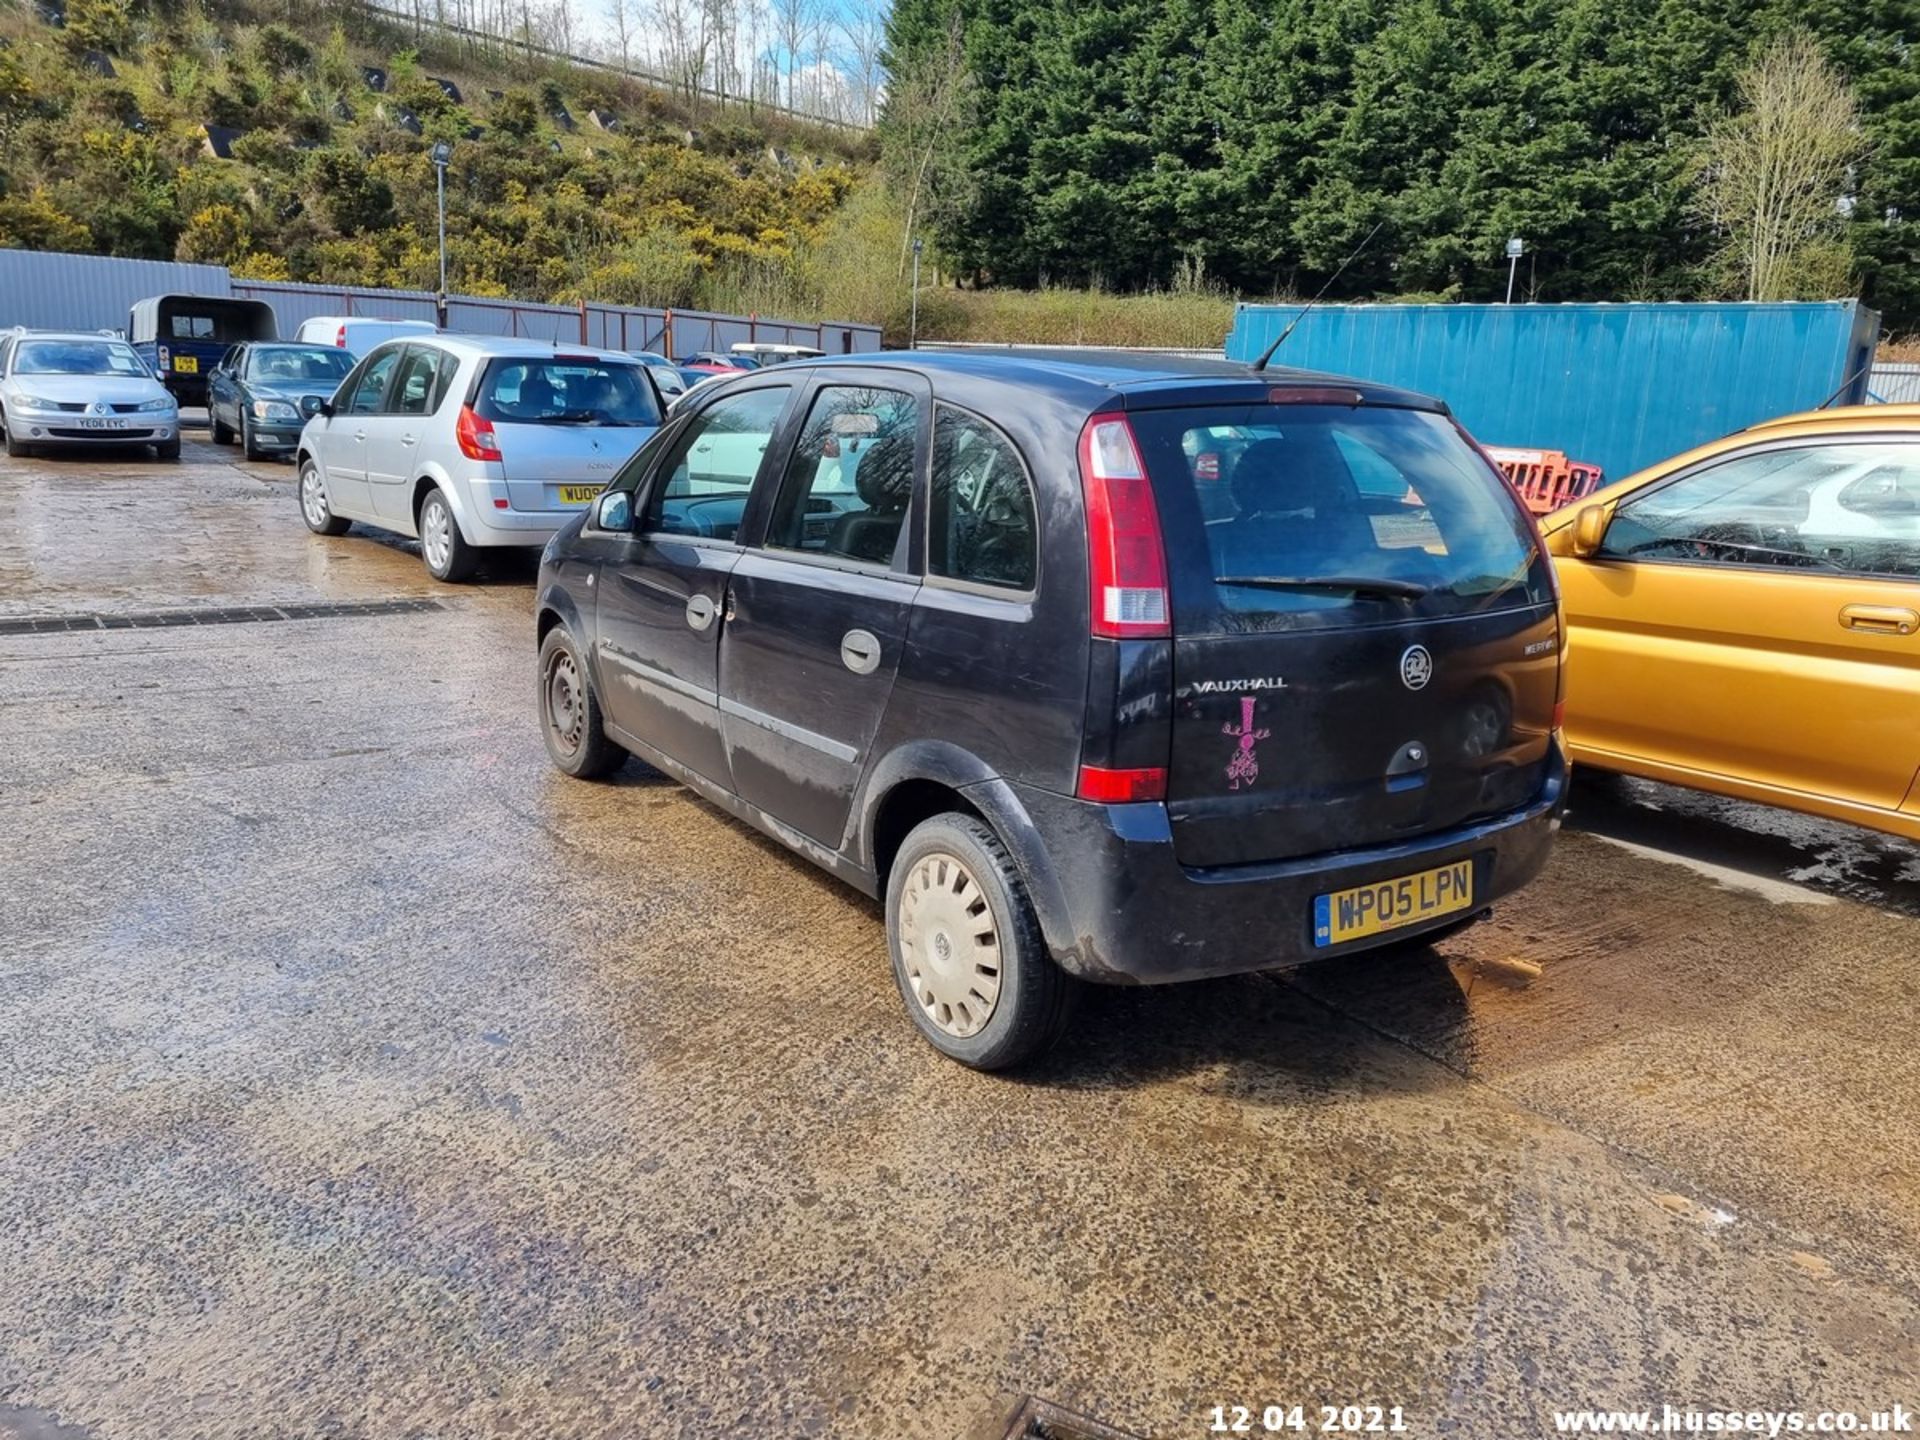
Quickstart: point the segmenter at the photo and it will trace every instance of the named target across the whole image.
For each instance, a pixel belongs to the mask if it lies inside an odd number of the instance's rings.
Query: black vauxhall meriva
[[[915,352],[792,363],[715,384],[677,414],[543,554],[537,596],[540,714],[551,758],[569,775],[601,776],[634,753],[884,903],[895,976],[911,1017],[938,1050],[980,1069],[1009,1066],[1048,1044],[1062,1030],[1076,982],[1155,983],[1297,964],[1445,931],[1469,922],[1540,871],[1564,803],[1568,768],[1558,731],[1562,634],[1554,578],[1526,511],[1437,401],[1359,381],[1218,362],[1015,351],[965,355]]]

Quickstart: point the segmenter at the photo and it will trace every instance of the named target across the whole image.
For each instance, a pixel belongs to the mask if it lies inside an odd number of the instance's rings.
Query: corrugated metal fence
[[[133,301],[157,294],[180,293],[260,299],[274,307],[279,334],[290,337],[307,318],[332,315],[434,320],[433,293],[235,279],[225,267],[0,249],[0,328],[16,325],[45,329],[125,329]],[[572,306],[450,294],[447,326],[464,333],[509,335],[620,350],[658,350],[677,356],[752,341],[808,345],[832,353],[865,353],[880,349],[879,327],[842,322],[806,323],[746,316],[591,303]]]
[[[1879,317],[1854,301],[1807,303],[1720,303],[1461,305],[1327,305],[1302,315],[1297,306],[1242,305],[1226,345],[1229,357],[1250,361],[1299,318],[1274,363],[1358,376],[1443,397],[1477,438],[1490,445],[1559,450],[1618,479],[1648,464],[1765,419],[1821,405],[1865,400]]]
[[[1872,399],[1885,403],[1920,404],[1920,363],[1882,362],[1872,368],[1869,384]]]

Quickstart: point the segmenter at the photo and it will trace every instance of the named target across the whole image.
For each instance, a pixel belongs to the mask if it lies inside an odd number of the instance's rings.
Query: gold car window
[[[1600,553],[1616,559],[1773,568],[1891,578],[1920,577],[1920,440],[1833,441],[1769,449],[1723,460],[1622,502]]]

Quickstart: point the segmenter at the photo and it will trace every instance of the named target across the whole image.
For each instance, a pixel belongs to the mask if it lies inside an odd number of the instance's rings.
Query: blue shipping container
[[[1425,305],[1329,305],[1309,310],[1271,362],[1392,384],[1442,397],[1476,438],[1489,445],[1558,450],[1577,460],[1602,466],[1609,481],[1756,422],[1824,403],[1863,403],[1879,327],[1878,314],[1853,301],[1808,303]],[[1299,306],[1240,306],[1226,347],[1229,359],[1254,360],[1300,312]]]

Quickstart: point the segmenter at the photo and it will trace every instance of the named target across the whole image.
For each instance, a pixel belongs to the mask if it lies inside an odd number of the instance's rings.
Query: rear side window
[[[913,395],[889,389],[846,385],[825,387],[818,393],[795,445],[775,507],[766,542],[769,547],[812,552],[872,565],[889,565],[902,532],[915,476],[920,406]]]
[[[1265,405],[1141,411],[1130,414],[1162,510],[1176,610],[1184,627],[1234,632],[1367,623],[1409,615],[1430,617],[1542,603],[1551,599],[1551,578],[1530,522],[1500,480],[1442,415],[1383,406]]]
[[[501,424],[584,424],[658,426],[662,417],[653,390],[638,365],[589,357],[559,356],[552,358],[504,358],[493,361],[483,376],[474,408],[480,418]]]
[[[431,412],[437,388],[437,375],[442,353],[429,347],[409,346],[400,369],[391,409],[401,415],[424,415]]]
[[[177,339],[216,339],[216,327],[213,317],[196,315],[173,315],[170,320],[170,334]]]
[[[1023,591],[1034,588],[1037,556],[1037,526],[1031,483],[1017,450],[995,426],[943,405],[936,409],[928,523],[928,573],[964,583]]]

